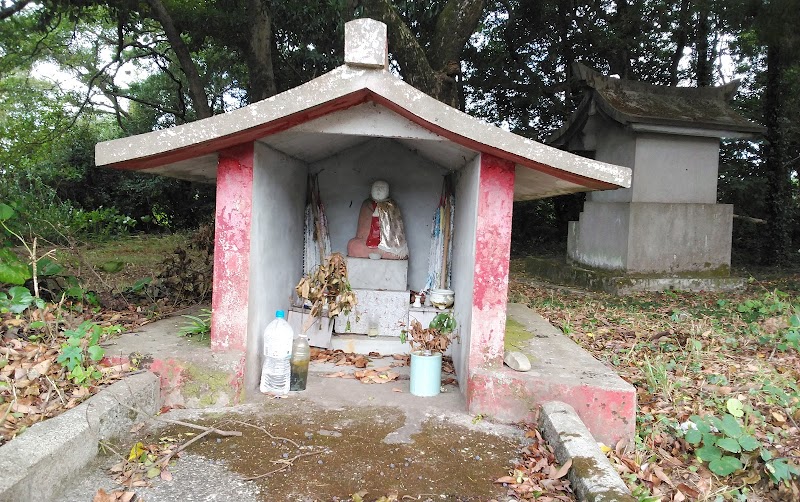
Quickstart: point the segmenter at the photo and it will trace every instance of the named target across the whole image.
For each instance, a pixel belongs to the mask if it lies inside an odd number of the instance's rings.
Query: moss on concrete
[[[527,342],[532,339],[535,335],[529,331],[520,323],[512,319],[508,318],[506,324],[504,342],[504,349],[507,351],[518,351],[524,353],[533,362],[534,358],[529,349],[530,346]]]
[[[196,399],[201,407],[205,407],[215,405],[223,395],[227,396],[227,393],[230,389],[230,375],[226,372],[205,368],[192,364],[187,364],[185,371],[186,378],[183,388],[183,394],[186,399]]]
[[[571,473],[574,478],[587,480],[591,478],[602,478],[605,472],[592,457],[574,457],[572,460]],[[596,490],[585,494],[585,500],[592,502],[596,501],[611,502],[635,502],[636,500],[631,494],[617,489],[609,488]]]

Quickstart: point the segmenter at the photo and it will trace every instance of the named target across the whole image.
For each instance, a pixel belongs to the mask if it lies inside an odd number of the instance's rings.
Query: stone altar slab
[[[346,257],[348,278],[352,289],[395,291],[407,291],[408,260],[388,260],[384,259],[374,260],[367,258]]]
[[[401,330],[405,329],[409,314],[409,291],[379,291],[353,288],[358,302],[354,311],[347,316],[341,315],[336,316],[335,329],[336,333],[369,334],[370,326],[377,326],[377,335],[399,337]]]

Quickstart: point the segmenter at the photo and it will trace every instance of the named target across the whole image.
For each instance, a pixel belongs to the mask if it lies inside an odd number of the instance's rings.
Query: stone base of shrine
[[[568,262],[563,258],[537,257],[527,257],[525,261],[526,272],[530,275],[557,284],[571,286],[618,295],[625,295],[638,292],[675,290],[682,291],[732,291],[742,289],[746,282],[743,277],[716,277],[700,274],[694,275],[687,273],[677,276],[650,274],[646,275],[626,274],[620,271],[603,271],[589,268],[576,263]]]
[[[409,313],[409,301],[410,295],[409,291],[381,291],[353,288],[358,302],[354,310],[347,315],[337,315],[335,323],[335,333],[344,333],[381,336],[391,336],[399,338],[402,330],[406,329]]]
[[[527,306],[509,303],[507,313],[510,321],[514,321],[531,336],[526,339],[517,332],[512,350],[518,350],[528,355],[533,367],[530,372],[517,372],[506,366],[496,369],[478,369],[470,372],[467,399],[470,412],[504,422],[533,421],[541,405],[550,401],[562,401],[572,406],[597,440],[612,446],[622,439],[632,441],[635,433],[636,394],[635,388],[623,380],[612,370],[576,344]]]

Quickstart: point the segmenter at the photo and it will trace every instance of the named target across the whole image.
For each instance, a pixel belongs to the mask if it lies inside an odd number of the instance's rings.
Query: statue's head
[[[371,198],[376,201],[379,202],[383,201],[389,198],[389,183],[383,180],[378,180],[373,183],[371,189]]]

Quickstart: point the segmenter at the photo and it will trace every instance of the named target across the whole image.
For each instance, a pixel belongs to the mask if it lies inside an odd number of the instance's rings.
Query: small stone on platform
[[[506,351],[505,353],[504,360],[505,364],[517,371],[526,372],[531,370],[531,365],[530,361],[526,355],[521,352],[515,351]]]

